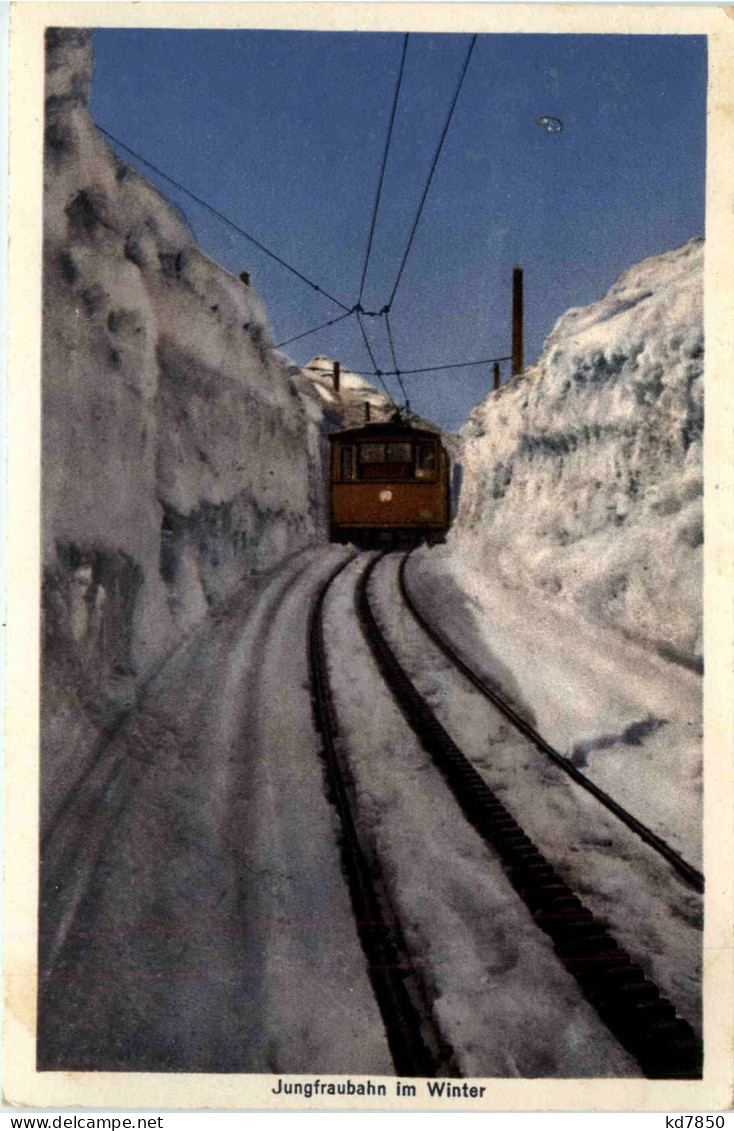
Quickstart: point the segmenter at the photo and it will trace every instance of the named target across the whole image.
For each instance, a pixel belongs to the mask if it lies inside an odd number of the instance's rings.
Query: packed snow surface
[[[445,548],[415,555],[412,575],[428,610],[506,692],[519,696],[524,714],[550,743],[696,865],[701,863],[702,731],[702,496],[703,352],[702,294],[703,242],[696,238],[677,250],[649,259],[629,269],[597,304],[565,313],[548,337],[537,365],[498,390],[477,407],[462,430],[464,476],[458,516]]]
[[[477,407],[464,427],[464,479],[460,509],[451,540],[462,576],[493,574],[510,587],[546,595],[575,614],[599,624],[610,625],[693,668],[700,668],[702,656],[702,589],[703,241],[697,238],[674,251],[648,259],[626,271],[604,297],[587,308],[570,310],[555,324],[535,368],[509,382]]]
[[[152,680],[143,707],[102,744],[95,768],[51,827],[42,876],[42,985],[39,1036],[40,1066],[46,1069],[233,1072],[392,1073],[392,1062],[366,967],[340,863],[335,812],[327,799],[308,689],[307,624],[312,592],[344,555],[344,550],[300,553],[202,623]]]
[[[376,613],[401,664],[458,745],[560,875],[653,980],[686,1020],[700,1029],[702,900],[672,869],[671,865],[640,839],[508,722],[465,678],[427,636],[400,598],[397,578],[398,556],[390,556],[378,565],[370,585]],[[448,616],[453,594],[448,585],[441,589],[427,587],[425,573],[407,571],[409,590],[434,623],[440,607],[442,630],[450,623],[464,648],[471,646],[474,665],[490,666],[490,682],[502,681],[516,708],[528,715],[522,684],[497,667],[491,671],[491,658],[473,636],[471,622]],[[514,664],[516,653],[503,651],[503,656]],[[638,804],[633,794],[625,801]]]
[[[509,588],[490,576],[462,575],[458,585],[453,557],[440,547],[413,555],[409,571],[412,591],[421,609],[473,669],[490,683],[558,751],[695,866],[701,868],[702,736],[702,706],[700,676],[607,629],[594,626],[539,595]]]
[[[90,754],[99,731],[134,706],[142,685],[185,634],[252,577],[325,535],[325,408],[308,381],[290,373],[272,347],[265,311],[255,291],[202,254],[182,216],[144,179],[112,153],[90,119],[87,101],[93,66],[91,32],[81,29],[48,29],[47,40],[44,231],[43,398],[44,738],[44,817],[64,798]]]
[[[340,575],[327,598],[325,633],[340,736],[356,796],[356,818],[365,844],[378,857],[392,906],[404,928],[413,963],[422,973],[437,1025],[453,1050],[459,1073],[470,1076],[522,1077],[637,1076],[640,1070],[608,1032],[556,956],[551,942],[537,927],[506,878],[497,857],[465,820],[436,766],[410,730],[376,666],[354,615],[354,587],[369,558],[363,554]],[[380,602],[377,611],[392,621],[397,604]]]

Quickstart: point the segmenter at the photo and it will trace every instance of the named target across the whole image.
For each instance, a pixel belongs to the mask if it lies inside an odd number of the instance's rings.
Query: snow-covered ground
[[[467,660],[481,663],[503,689],[520,700],[523,712],[545,738],[697,866],[701,864],[702,736],[702,609],[703,241],[695,238],[680,248],[632,266],[597,304],[565,313],[549,336],[537,365],[498,390],[476,408],[463,429],[463,484],[458,516],[445,548],[414,555],[411,574],[428,612],[437,611],[449,636],[468,646]]]
[[[41,1064],[47,1069],[394,1073],[341,867],[336,814],[328,799],[308,691],[307,624],[312,594],[346,552],[332,548],[298,554],[202,624],[152,679],[141,707],[99,748],[97,764],[53,824],[45,856],[43,934],[46,972],[41,1012]],[[460,1072],[472,1076],[559,1077],[638,1076],[640,1070],[609,1034],[506,879],[495,854],[468,825],[434,765],[414,738],[371,659],[354,614],[354,586],[370,555],[360,555],[338,578],[326,600],[325,631],[342,748],[352,775],[359,832],[368,850],[376,853],[438,1026]],[[423,640],[395,599],[395,556],[380,564],[371,589],[377,613],[417,680],[490,782],[588,904],[599,913],[690,1021],[696,1022],[696,900],[604,813],[597,821],[594,805],[505,728]]]
[[[177,652],[152,683],[142,709],[99,751],[97,781],[76,791],[74,801],[56,821],[45,857],[44,890],[51,894],[42,921],[46,953],[57,956],[42,997],[40,1055],[43,1068],[233,1072],[392,1073],[392,1063],[369,979],[341,869],[334,812],[326,796],[308,689],[307,622],[312,591],[345,553],[336,549],[301,554],[259,582],[257,595],[244,594]]]
[[[69,28],[48,30],[44,220],[43,397],[43,502],[44,638],[43,753],[44,815],[61,800],[104,729],[134,705],[142,684],[184,635],[251,577],[325,535],[324,404],[308,381],[294,379],[272,347],[266,314],[256,291],[201,253],[184,219],[155,188],[114,154],[95,128],[86,105],[93,66],[91,31]]]
[[[340,736],[355,785],[358,823],[379,857],[390,894],[403,925],[414,962],[421,968],[434,1000],[434,1015],[464,1075],[506,1077],[639,1075],[639,1070],[611,1037],[555,955],[551,941],[540,932],[505,877],[496,856],[467,823],[434,764],[412,734],[380,676],[354,616],[354,586],[369,557],[362,555],[339,576],[327,601],[325,627]]]
[[[700,1029],[702,898],[677,877],[671,867],[522,736],[462,676],[427,637],[408,610],[401,604],[397,580],[398,555],[392,555],[378,565],[370,585],[376,613],[399,659],[450,734],[562,877],[653,979],[685,1019]],[[433,598],[431,620],[437,621],[439,608],[443,632],[450,623],[465,653],[471,647],[473,664],[481,656],[495,682],[507,681],[506,673],[491,664],[491,654],[471,636],[472,625],[468,617],[459,636],[459,620],[443,616],[451,597],[450,589],[427,588],[425,573],[419,572],[420,585],[410,573],[410,586],[424,608],[428,591]],[[523,695],[523,669],[512,668],[519,681],[509,686],[518,709],[528,714]],[[511,666],[518,653],[508,656]]]
[[[701,453],[703,418],[703,240],[696,239],[675,250],[630,267],[599,302],[564,314],[549,336],[536,366],[491,395],[476,408],[461,432],[465,440],[463,489],[459,514],[451,540],[462,575],[499,576],[509,588],[546,594],[572,614],[613,627],[696,670],[702,659],[702,484]]]
[[[701,780],[702,706],[700,676],[609,629],[594,626],[540,594],[508,588],[500,579],[457,569],[456,559],[444,546],[414,554],[407,570],[411,591],[420,607],[472,667],[497,687],[548,742],[698,868],[702,865]]]

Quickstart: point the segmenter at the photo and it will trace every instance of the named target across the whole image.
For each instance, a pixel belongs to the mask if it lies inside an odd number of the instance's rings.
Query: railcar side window
[[[432,442],[421,442],[416,445],[416,478],[423,479],[429,479],[434,478],[436,470],[436,445]]]
[[[353,480],[355,477],[355,453],[353,445],[340,445],[340,478],[342,481],[347,480]]]

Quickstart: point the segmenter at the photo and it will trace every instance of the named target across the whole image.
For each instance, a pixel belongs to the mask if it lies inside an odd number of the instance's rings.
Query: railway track
[[[432,1018],[428,996],[411,959],[401,926],[393,908],[376,857],[362,841],[357,828],[351,778],[337,743],[338,727],[328,675],[323,623],[323,606],[328,589],[353,559],[353,554],[332,572],[317,594],[311,613],[309,629],[309,653],[314,721],[322,739],[322,753],[330,799],[338,812],[341,829],[340,848],[354,913],[373,988],[381,1013],[396,1072],[403,1076],[458,1075],[451,1054]]]
[[[552,747],[537,731],[518,714],[498,691],[487,684],[461,657],[445,638],[426,618],[417,606],[408,589],[406,578],[406,569],[411,550],[402,557],[398,574],[399,589],[404,602],[417,622],[438,648],[475,688],[503,714],[511,724],[574,781],[590,794],[659,855],[668,862],[681,878],[694,890],[700,893],[704,892],[704,876],[665,841],[621,806],[580,771],[571,762]]]
[[[370,607],[368,588],[373,570],[383,554],[371,559],[359,579],[355,603],[362,630],[380,671],[411,729],[433,760],[467,820],[499,856],[507,876],[539,928],[552,939],[557,954],[609,1030],[638,1063],[643,1074],[650,1078],[700,1079],[702,1071],[702,1048],[689,1024],[676,1015],[675,1009],[612,935],[566,884],[451,738],[406,673],[386,639]],[[448,1051],[431,1016],[428,999],[413,966],[374,859],[361,843],[349,782],[349,772],[336,743],[337,726],[327,672],[322,621],[323,604],[330,583],[347,566],[346,561],[333,573],[319,594],[312,613],[310,642],[314,713],[322,737],[330,791],[341,819],[343,856],[358,926],[398,1073],[420,1075],[453,1074]],[[426,630],[425,617],[416,617]],[[541,737],[522,732],[533,741]],[[460,671],[467,667],[456,657]],[[441,649],[455,662],[445,646]]]

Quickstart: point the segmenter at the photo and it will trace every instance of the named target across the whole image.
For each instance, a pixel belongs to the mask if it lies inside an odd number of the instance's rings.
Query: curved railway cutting
[[[382,553],[369,559],[357,583],[356,607],[362,631],[380,671],[411,730],[432,759],[467,821],[499,857],[506,875],[536,924],[552,941],[559,960],[572,975],[610,1032],[650,1078],[699,1078],[702,1071],[702,1048],[693,1030],[600,919],[584,903],[561,876],[456,744],[404,669],[374,615],[369,598],[369,582]],[[427,1006],[429,998],[419,977],[375,859],[361,844],[360,823],[348,765],[337,739],[338,723],[330,689],[322,617],[324,601],[330,584],[348,563],[342,564],[320,591],[313,610],[310,641],[314,710],[323,741],[330,792],[341,816],[343,860],[377,997],[399,1072],[429,1075],[451,1074],[443,1041]],[[662,853],[691,886],[698,887],[697,873],[672,857]],[[598,799],[617,816],[619,807],[606,795]],[[537,743],[538,737],[525,725],[524,736]],[[655,833],[643,838],[657,850]],[[462,660],[456,666],[466,674]],[[428,632],[425,617],[419,621]],[[406,595],[403,567],[402,588]]]
[[[679,911],[693,915],[699,901],[683,875],[647,847],[624,857],[634,837],[626,825],[604,856],[573,856],[575,786],[532,751],[544,770],[511,802],[478,754],[475,721],[492,710],[441,657],[400,597],[395,571],[400,558],[339,550],[297,557],[209,627],[163,671],[145,706],[120,729],[46,833],[43,884],[39,1063],[49,1069],[138,1069],[218,1071],[304,1070],[394,1072],[404,1077],[620,1077],[696,1078],[701,1069],[701,1044],[681,1013],[694,1022],[696,923],[682,923],[666,966],[650,943],[666,933],[624,929],[630,906],[657,914],[648,889],[670,878]],[[530,742],[524,736],[492,751],[525,780]],[[536,788],[547,776],[556,840],[547,841],[539,815],[549,801]],[[598,809],[604,837],[614,818],[584,794],[586,828]],[[637,875],[648,885],[645,896],[624,902]],[[595,887],[611,866],[611,901]],[[427,688],[439,681],[445,699],[435,704]],[[465,726],[454,725],[469,704]]]

